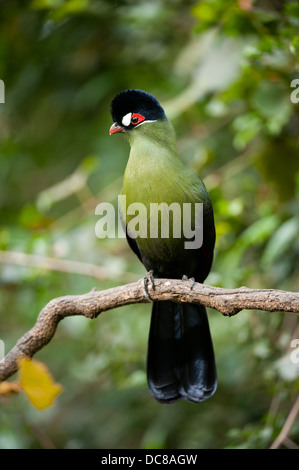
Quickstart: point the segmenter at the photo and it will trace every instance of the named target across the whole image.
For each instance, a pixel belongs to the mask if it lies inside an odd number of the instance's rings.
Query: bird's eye
[[[133,115],[132,113],[131,120],[131,124],[133,124],[135,126],[140,123],[144,121],[145,119],[145,117],[140,114],[134,113]]]

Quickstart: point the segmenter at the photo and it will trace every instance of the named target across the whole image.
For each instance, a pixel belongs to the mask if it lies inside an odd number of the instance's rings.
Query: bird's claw
[[[182,280],[185,281],[191,281],[190,291],[191,290],[192,290],[195,284],[195,279],[194,277],[188,278],[188,276],[187,275],[183,275]]]
[[[146,299],[150,302],[152,302],[152,300],[149,295],[147,287],[149,283],[150,283],[153,290],[155,289],[154,281],[153,270],[150,270],[143,279],[142,282],[143,293]]]

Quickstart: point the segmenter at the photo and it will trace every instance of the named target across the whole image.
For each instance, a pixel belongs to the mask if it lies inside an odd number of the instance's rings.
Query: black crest
[[[135,89],[129,89],[118,94],[112,101],[110,110],[113,120],[122,126],[122,119],[126,114],[131,113],[136,113],[140,114],[145,117],[146,120],[166,119],[166,117],[163,109],[156,98],[150,94],[144,91]]]

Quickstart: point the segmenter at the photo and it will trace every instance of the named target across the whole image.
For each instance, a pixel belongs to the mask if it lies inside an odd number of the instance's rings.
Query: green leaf
[[[267,244],[262,259],[262,263],[268,265],[272,263],[284,254],[287,249],[292,247],[294,241],[298,238],[299,228],[299,221],[298,217],[293,217],[282,224],[274,233]]]

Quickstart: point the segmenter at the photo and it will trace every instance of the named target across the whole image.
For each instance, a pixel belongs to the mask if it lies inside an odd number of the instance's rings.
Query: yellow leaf
[[[5,381],[0,383],[0,395],[8,395],[19,392],[20,388],[19,384],[15,382],[9,382]]]
[[[52,405],[55,398],[62,390],[62,386],[54,381],[46,365],[39,361],[26,358],[21,358],[18,363],[21,375],[20,380],[20,385],[27,397],[34,406],[39,409],[44,409]]]

